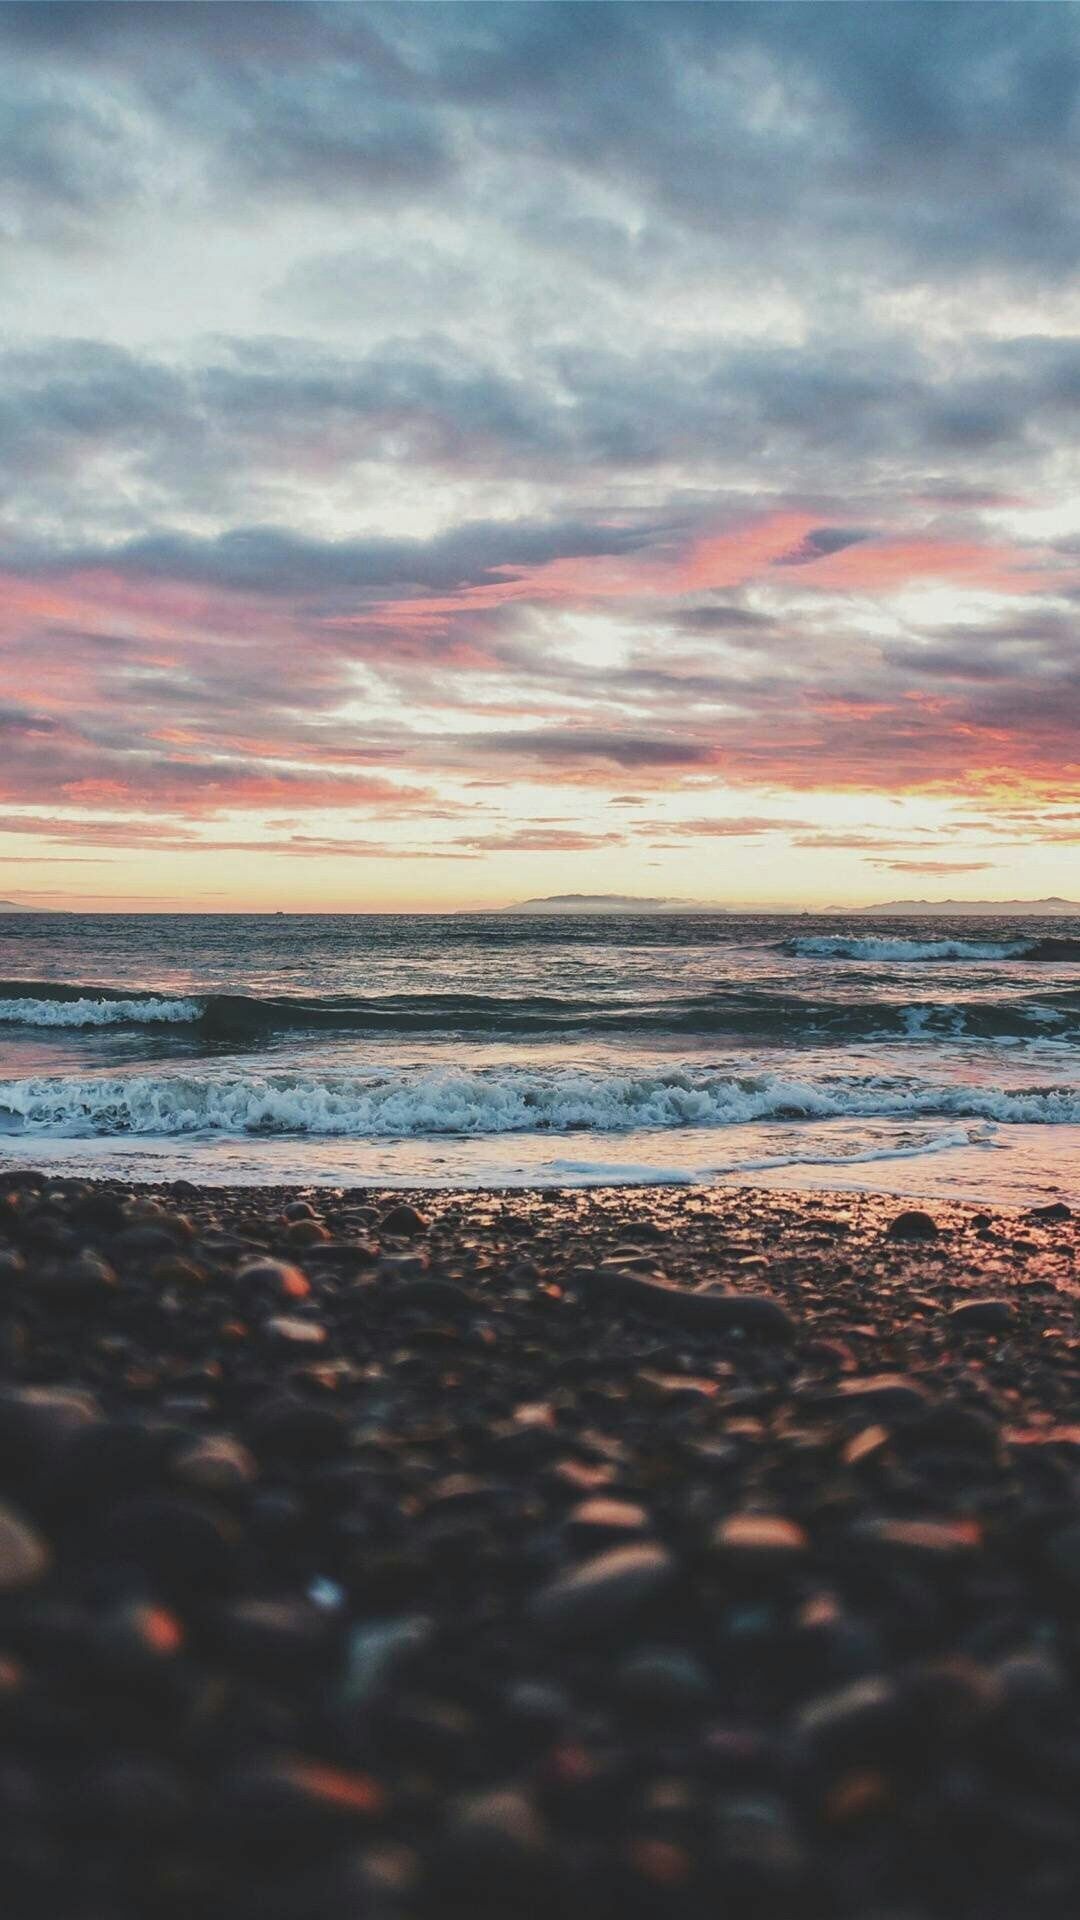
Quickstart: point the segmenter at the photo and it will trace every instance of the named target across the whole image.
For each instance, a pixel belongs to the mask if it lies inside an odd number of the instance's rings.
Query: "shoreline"
[[[1071,1195],[1049,1194],[1046,1201],[1016,1206],[988,1195],[951,1197],[932,1193],[912,1194],[887,1188],[781,1185],[784,1173],[798,1173],[799,1168],[754,1169],[746,1179],[733,1172],[679,1183],[672,1179],[636,1178],[584,1185],[551,1182],[436,1185],[420,1181],[389,1183],[372,1180],[205,1181],[182,1176],[141,1179],[90,1173],[54,1172],[28,1161],[10,1166],[0,1164],[0,1194],[30,1177],[60,1192],[81,1186],[92,1192],[131,1195],[176,1207],[240,1204],[257,1210],[263,1204],[269,1211],[300,1200],[330,1208],[359,1205],[385,1209],[400,1203],[437,1210],[476,1203],[543,1204],[581,1200],[609,1205],[616,1201],[697,1202],[767,1199],[769,1203],[815,1211],[824,1206],[848,1207],[860,1202],[901,1212],[908,1205],[934,1207],[943,1217],[957,1215],[954,1225],[973,1214],[1015,1221],[1038,1220],[1047,1207],[1066,1207],[1063,1219],[1080,1212]]]
[[[1080,1697],[1074,1635],[1080,1587],[1080,1219],[1063,1206],[1035,1215],[934,1200],[929,1217],[891,1195],[745,1187],[443,1190],[223,1187],[60,1179],[0,1172],[0,1707],[10,1765],[0,1775],[9,1821],[0,1849],[12,1914],[83,1920],[93,1899],[121,1920],[202,1913],[210,1920],[440,1920],[465,1913],[486,1920],[707,1920],[720,1885],[733,1920],[856,1920],[871,1912],[914,1920],[1056,1920],[1080,1898]]]
[[[636,1192],[645,1196],[670,1190],[690,1194],[771,1192],[792,1197],[875,1197],[910,1206],[966,1206],[1018,1214],[1059,1201],[1080,1209],[1080,1124],[1047,1126],[1011,1122],[1005,1137],[876,1150],[850,1158],[783,1157],[728,1167],[697,1166],[687,1148],[688,1134],[673,1129],[670,1153],[649,1166],[632,1150],[627,1160],[577,1161],[572,1171],[520,1164],[471,1176],[462,1167],[444,1167],[437,1178],[424,1169],[393,1170],[386,1144],[365,1151],[361,1165],[351,1165],[339,1141],[300,1140],[294,1153],[285,1139],[258,1144],[258,1157],[240,1158],[242,1142],[223,1142],[221,1163],[214,1165],[203,1146],[190,1153],[182,1140],[167,1155],[152,1148],[117,1159],[115,1143],[105,1136],[86,1141],[39,1137],[18,1143],[37,1155],[32,1164],[51,1182],[83,1181],[125,1191],[168,1197],[177,1178],[211,1195],[247,1194],[256,1205],[280,1195],[308,1195],[332,1203],[334,1194],[407,1195],[422,1203],[426,1197]],[[21,1153],[16,1159],[9,1141],[8,1155],[0,1155],[0,1180],[30,1163]],[[453,1141],[443,1158],[466,1143]]]

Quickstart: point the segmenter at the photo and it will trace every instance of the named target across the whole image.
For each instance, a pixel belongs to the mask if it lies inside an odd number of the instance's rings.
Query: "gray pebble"
[[[617,1623],[638,1612],[670,1586],[677,1571],[670,1552],[655,1543],[611,1548],[562,1574],[537,1594],[529,1611],[536,1624],[556,1635],[586,1632]]]
[[[41,1578],[50,1566],[51,1553],[47,1543],[29,1522],[8,1505],[0,1507],[0,1595],[17,1592]]]

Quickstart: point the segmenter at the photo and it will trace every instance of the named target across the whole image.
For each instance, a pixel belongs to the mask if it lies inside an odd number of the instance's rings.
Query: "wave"
[[[75,998],[5,997],[0,996],[0,1023],[37,1027],[84,1028],[128,1024],[185,1024],[197,1021],[202,1017],[202,1007],[198,1001],[181,999],[105,997],[84,995]]]
[[[781,950],[803,958],[836,958],[890,962],[1023,959],[1045,962],[1080,961],[1080,940],[1063,937],[1021,938],[998,940],[969,940],[961,938],[909,939],[886,936],[811,935],[793,937],[781,944]]]
[[[747,1122],[843,1118],[939,1118],[1050,1124],[1080,1123],[1080,1088],[1060,1084],[1011,1089],[929,1083],[902,1076],[827,1075],[812,1081],[774,1073],[740,1076],[707,1067],[633,1073],[504,1067],[472,1070],[397,1070],[384,1073],[142,1074],[123,1077],[44,1076],[0,1081],[0,1132],[83,1137],[106,1134],[155,1136],[284,1134],[376,1139],[439,1135],[476,1136],[510,1133],[624,1132],[686,1128],[720,1128]]]
[[[703,993],[654,999],[452,993],[310,997],[227,994],[175,997],[149,990],[136,995],[100,988],[0,982],[0,1023],[42,1029],[91,1029],[127,1025],[184,1029],[210,1047],[252,1046],[278,1035],[309,1033],[554,1037],[635,1035],[730,1036],[782,1042],[863,1042],[1066,1038],[1080,1031],[1080,987],[1057,987],[1034,998],[1015,993],[977,999],[894,1001],[878,996],[828,999],[752,986],[717,987]]]

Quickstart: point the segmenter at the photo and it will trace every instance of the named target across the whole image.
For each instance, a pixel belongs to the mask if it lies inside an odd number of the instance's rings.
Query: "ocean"
[[[450,1186],[730,1181],[952,1195],[1014,1205],[1080,1197],[1080,921],[811,916],[209,916],[16,914],[0,920],[0,1162],[130,1179]]]

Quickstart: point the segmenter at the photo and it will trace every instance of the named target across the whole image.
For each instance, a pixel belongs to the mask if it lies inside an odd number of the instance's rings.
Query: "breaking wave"
[[[961,938],[945,938],[922,940],[881,935],[810,935],[793,937],[781,944],[784,951],[803,958],[834,958],[889,962],[1023,959],[1037,961],[1080,961],[1080,940],[1065,937],[1021,938],[990,940],[969,940]]]
[[[136,995],[106,989],[25,983],[0,983],[0,1023],[40,1029],[89,1029],[124,1026],[182,1028],[209,1048],[254,1047],[276,1035],[313,1033],[549,1037],[654,1035],[728,1037],[797,1043],[1068,1038],[1080,1031],[1080,985],[1048,987],[1035,997],[1016,988],[985,997],[904,1001],[871,994],[861,999],[820,997],[742,983],[684,995],[583,997],[527,994],[429,993],[315,997],[214,994],[186,997],[147,990]]]
[[[103,997],[96,994],[81,994],[76,998],[5,997],[0,989],[0,1023],[35,1027],[84,1028],[131,1024],[185,1024],[198,1021],[203,1013],[199,1001],[186,999]]]
[[[652,1129],[719,1128],[746,1122],[841,1118],[937,1118],[1051,1124],[1080,1123],[1080,1090],[1074,1085],[1038,1085],[1018,1090],[928,1083],[899,1076],[828,1075],[814,1081],[773,1073],[740,1076],[710,1068],[630,1072],[504,1067],[472,1070],[396,1070],[383,1073],[143,1074],[120,1077],[43,1076],[0,1081],[0,1130],[10,1134],[186,1136],[302,1135],[378,1139],[439,1135],[471,1137],[518,1132],[560,1133],[587,1130],[615,1133]]]

